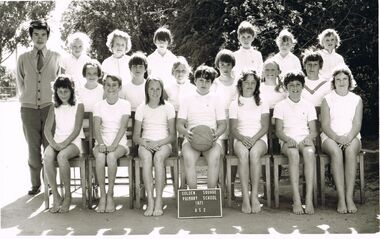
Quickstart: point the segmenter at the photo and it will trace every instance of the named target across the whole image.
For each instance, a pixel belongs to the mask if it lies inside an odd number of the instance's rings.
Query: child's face
[[[280,72],[279,68],[273,63],[266,63],[264,67],[264,76],[265,80],[277,80],[275,79],[279,76]]]
[[[232,63],[228,63],[226,62],[220,61],[218,65],[219,70],[222,75],[230,75],[233,67],[233,64]]]
[[[118,82],[113,80],[112,78],[108,77],[107,77],[104,84],[104,90],[107,96],[118,96],[119,91],[121,87],[120,86]]]
[[[241,33],[243,34],[239,34],[238,39],[240,43],[243,47],[243,48],[248,49],[250,48],[252,43],[254,39],[254,36],[252,34],[248,33]]]
[[[282,41],[280,44],[279,49],[282,54],[288,54],[291,50],[293,45],[292,41],[288,40],[284,40],[286,41]]]
[[[335,49],[336,45],[337,44],[336,39],[334,35],[327,35],[329,36],[325,36],[322,41],[323,48],[329,51],[331,51]]]
[[[160,98],[162,93],[162,89],[160,83],[157,81],[151,81],[148,88],[148,93],[149,99],[158,99]]]
[[[71,92],[70,89],[66,88],[58,88],[57,90],[57,94],[59,98],[62,102],[62,104],[68,104],[68,102],[71,96]]]
[[[289,94],[289,98],[294,101],[297,102],[299,101],[302,91],[303,87],[302,83],[300,81],[296,80],[297,81],[291,81],[286,87],[287,90]]]
[[[73,41],[71,45],[70,46],[71,51],[73,56],[77,57],[76,58],[80,57],[81,53],[82,55],[83,48],[83,44],[81,40],[77,39],[78,40]]]
[[[138,78],[143,77],[146,71],[145,65],[132,65],[131,68],[131,73],[133,77]]]
[[[344,73],[341,72],[334,77],[334,81],[336,90],[347,91],[348,91],[349,87],[349,76],[348,76]]]
[[[188,70],[185,65],[180,64],[182,65],[178,65],[178,67],[174,70],[173,75],[175,78],[178,84],[182,84],[186,82],[187,79],[188,81],[188,77],[189,73]]]
[[[86,77],[85,77],[87,81],[97,81],[99,79],[98,75],[98,71],[96,67],[87,66],[86,69]]]
[[[32,40],[34,47],[38,49],[38,50],[43,49],[46,45],[48,39],[48,35],[46,30],[44,29],[33,29],[32,37]]]
[[[126,52],[127,43],[125,39],[120,37],[115,37],[113,41],[112,50],[113,54],[118,58],[122,57]]]
[[[202,95],[208,94],[211,86],[212,85],[212,81],[210,79],[200,78],[196,78],[195,80],[195,84],[197,88],[198,93]]]
[[[255,90],[257,85],[256,80],[255,80],[253,75],[248,75],[244,81],[242,81],[242,89],[243,97],[249,97],[253,96]]]
[[[169,43],[168,41],[158,40],[156,40],[155,43],[155,45],[160,53],[165,53],[168,47]]]
[[[320,68],[319,61],[307,61],[305,64],[305,68],[308,78],[314,78],[318,77],[319,72]]]

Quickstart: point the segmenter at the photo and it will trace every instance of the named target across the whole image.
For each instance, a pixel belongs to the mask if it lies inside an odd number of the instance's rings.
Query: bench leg
[[[270,159],[269,156],[266,160],[265,167],[266,187],[267,201],[267,205],[270,209],[271,205],[271,182],[270,165]]]
[[[132,209],[133,209],[134,191],[134,186],[133,169],[133,159],[130,159],[128,167],[128,171],[129,189],[129,208]]]
[[[86,175],[86,171],[85,160],[82,160],[80,168],[81,188],[82,186],[82,207],[85,208],[86,208],[87,199],[86,194],[86,179],[87,179]]]
[[[226,170],[227,186],[226,184],[227,190],[227,206],[230,207],[232,206],[232,202],[231,189],[231,160],[227,158],[226,163]]]
[[[365,200],[365,180],[364,163],[364,156],[362,153],[358,155],[359,159],[360,181],[360,203],[363,204],[364,204]]]
[[[320,157],[319,164],[320,162],[320,177],[321,195],[321,202],[322,208],[325,208],[325,161],[324,157]]]
[[[275,207],[278,208],[279,206],[279,170],[278,161],[275,157],[274,160],[274,191],[275,203]]]
[[[140,180],[140,168],[139,161],[137,160],[135,160],[135,184],[136,202],[136,208],[140,209],[141,207],[141,198],[140,191],[141,193],[140,185],[141,187]]]

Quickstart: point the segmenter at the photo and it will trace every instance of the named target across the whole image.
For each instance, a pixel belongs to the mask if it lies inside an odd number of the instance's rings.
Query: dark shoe
[[[28,191],[28,195],[35,195],[39,193],[40,192],[40,188],[38,185],[37,187],[33,186],[31,190]]]

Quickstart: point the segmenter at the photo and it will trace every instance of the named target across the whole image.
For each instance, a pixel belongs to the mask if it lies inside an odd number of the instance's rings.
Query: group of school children
[[[235,52],[226,49],[220,50],[215,59],[215,68],[203,65],[197,67],[193,74],[194,83],[190,83],[191,68],[184,57],[174,55],[168,48],[172,41],[171,32],[166,28],[160,28],[155,32],[153,41],[157,49],[147,57],[141,52],[125,55],[131,48],[131,37],[125,32],[116,29],[108,35],[106,45],[113,54],[101,63],[85,55],[91,41],[86,34],[78,32],[69,36],[67,40],[71,55],[60,60],[59,55],[47,49],[45,45],[51,31],[45,22],[35,21],[28,29],[34,45],[33,50],[20,56],[18,63],[17,81],[20,92],[21,113],[25,135],[29,146],[29,162],[33,186],[29,194],[37,194],[40,185],[38,168],[43,166],[31,160],[32,136],[30,119],[41,120],[27,114],[29,110],[43,111],[47,119],[42,126],[43,134],[39,142],[46,139],[42,161],[53,196],[53,204],[49,212],[68,212],[71,202],[69,160],[81,153],[82,124],[84,112],[93,112],[95,144],[93,151],[100,194],[96,212],[115,212],[114,187],[117,170],[117,159],[129,153],[125,134],[128,122],[134,114],[133,142],[138,146],[138,155],[143,165],[142,174],[148,201],[144,216],[159,216],[163,214],[162,196],[165,180],[165,160],[172,153],[172,144],[179,135],[184,138],[181,148],[188,188],[197,188],[196,162],[201,155],[208,161],[207,186],[214,189],[218,184],[219,158],[227,154],[226,139],[232,134],[234,151],[239,160],[238,172],[242,186],[242,213],[258,213],[262,209],[258,197],[258,186],[261,175],[260,157],[268,152],[268,129],[272,123],[281,146],[281,152],[289,158],[289,172],[293,196],[293,213],[298,214],[314,214],[312,197],[315,160],[315,140],[318,134],[316,107],[320,108],[322,150],[332,158],[332,171],[338,195],[337,212],[342,213],[355,213],[357,209],[353,201],[353,194],[356,169],[356,156],[361,148],[360,135],[363,105],[359,96],[351,92],[356,83],[342,56],[334,51],[340,44],[340,37],[334,29],[326,29],[318,37],[322,50],[309,49],[304,52],[301,65],[300,59],[291,52],[297,41],[289,30],[282,30],[276,39],[279,52],[263,62],[262,54],[251,45],[257,35],[254,26],[246,20],[238,26],[238,37],[241,47]],[[205,152],[198,151],[191,146],[192,128],[199,125],[208,125],[213,131],[213,146]],[[303,156],[306,185],[305,209],[301,204],[299,185],[299,158]],[[57,191],[55,161],[57,159],[64,186],[64,196]],[[53,80],[53,105],[48,97],[50,84]],[[108,186],[106,191],[105,176],[107,167]],[[31,87],[38,93],[32,96]],[[60,67],[65,75],[58,75]],[[50,82],[47,87],[40,81]],[[44,64],[41,68],[41,53]],[[273,108],[273,118],[269,116]],[[302,74],[302,65],[306,75]]]

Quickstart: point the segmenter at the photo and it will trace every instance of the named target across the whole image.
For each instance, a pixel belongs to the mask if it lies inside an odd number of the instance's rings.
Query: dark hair
[[[339,74],[342,73],[348,76],[349,82],[348,90],[350,91],[354,89],[355,87],[353,82],[354,80],[353,76],[349,68],[345,65],[338,65],[333,72],[332,76],[332,80],[331,83],[332,89],[336,89],[335,81],[335,77]]]
[[[219,51],[215,58],[215,67],[218,68],[219,68],[219,64],[220,62],[231,63],[234,68],[236,61],[232,51],[231,51],[227,49],[222,49],[224,50]]]
[[[120,88],[122,85],[122,81],[121,77],[120,77],[116,75],[112,75],[108,74],[108,75],[106,74],[103,79],[103,84],[104,86],[107,78],[111,78],[112,81],[114,81],[118,82]]]
[[[159,102],[159,105],[163,105],[165,104],[164,97],[164,86],[162,80],[149,76],[145,84],[145,103],[148,104],[150,99],[149,98],[149,93],[148,95],[149,88],[149,84],[152,82],[158,82],[161,88],[161,94]]]
[[[172,40],[172,35],[169,29],[168,29],[164,27],[161,27],[157,29],[154,34],[153,40],[154,44],[156,41],[168,41],[169,44],[171,44]]]
[[[260,83],[261,79],[260,78],[254,70],[248,70],[242,72],[240,77],[237,83],[237,89],[239,96],[242,96],[243,94],[243,89],[242,85],[245,80],[247,80],[248,75],[252,75],[254,78],[256,82],[256,86],[253,95],[254,99],[257,106],[260,105],[261,100],[260,95]],[[242,104],[240,101],[239,97],[238,99],[238,105],[241,106]]]
[[[29,29],[28,29],[30,37],[32,37],[33,33],[34,28],[35,29],[39,29],[46,30],[47,32],[47,37],[49,37],[50,33],[50,28],[47,23],[46,21],[42,20],[35,20],[30,22]]]
[[[307,62],[310,61],[318,61],[319,63],[320,68],[324,67],[323,66],[323,59],[319,52],[314,50],[315,49],[311,48],[306,50],[305,50],[303,54],[302,55],[303,58],[302,59],[303,66],[305,67]]]
[[[239,24],[237,32],[238,32],[238,35],[241,35],[245,33],[251,34],[253,37],[254,39],[256,36],[256,30],[254,26],[248,21],[244,21]]]
[[[54,105],[56,108],[60,106],[63,103],[59,97],[57,92],[59,88],[62,88],[69,89],[71,94],[70,98],[68,102],[71,106],[74,106],[75,104],[76,99],[75,98],[75,85],[70,76],[66,75],[59,75],[54,82],[53,86],[54,94]]]
[[[97,68],[97,73],[98,77],[101,77],[102,76],[102,72],[101,65],[97,60],[93,59],[87,61],[86,62],[83,66],[82,71],[82,76],[85,77],[86,77],[86,73],[87,67],[90,67]]]
[[[212,82],[214,81],[217,75],[217,74],[216,70],[212,67],[211,67],[204,65],[200,65],[195,71],[194,75],[195,81],[198,78],[203,78],[211,81]]]
[[[143,52],[139,51],[132,54],[130,59],[128,63],[129,68],[131,69],[133,65],[144,65],[146,70],[148,66],[147,58]]]
[[[284,84],[286,89],[287,87],[287,86],[290,82],[297,81],[301,82],[302,86],[303,87],[305,83],[305,77],[303,73],[301,72],[290,72],[286,74],[284,78]]]

